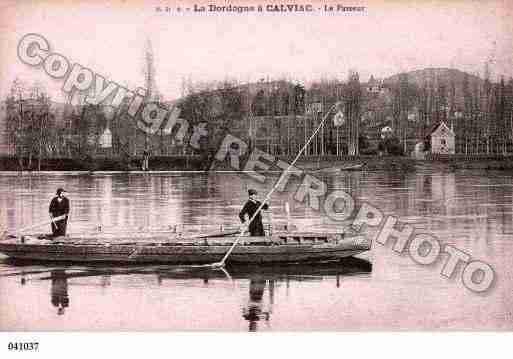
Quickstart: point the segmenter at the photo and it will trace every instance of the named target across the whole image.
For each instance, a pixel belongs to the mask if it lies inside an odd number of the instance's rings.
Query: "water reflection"
[[[170,289],[181,285],[192,286],[198,285],[198,278],[202,286],[217,290],[224,290],[228,288],[236,292],[242,290],[243,302],[239,304],[240,320],[246,321],[248,331],[258,331],[262,322],[267,329],[271,327],[276,287],[283,283],[288,288],[295,283],[326,281],[338,289],[340,281],[351,276],[366,277],[371,273],[372,266],[369,261],[358,258],[349,258],[343,262],[303,265],[255,266],[231,266],[221,270],[209,270],[202,268],[197,268],[170,266],[80,267],[45,268],[34,262],[22,262],[9,260],[9,265],[16,270],[2,271],[0,277],[21,277],[23,285],[18,287],[27,292],[41,281],[50,283],[50,301],[58,316],[64,315],[71,301],[82,302],[85,298],[73,298],[69,288],[74,286],[90,288],[86,293],[99,287],[104,294],[115,293],[112,297],[115,302],[131,299],[122,298],[131,294],[130,288],[154,287],[155,279],[163,295]],[[95,302],[93,312],[103,312],[113,303]],[[73,309],[75,314],[84,315],[93,308],[82,307]],[[212,298],[206,296],[194,300],[206,302]]]
[[[65,308],[69,307],[68,284],[66,275],[65,270],[60,269],[51,271],[51,304],[57,308],[57,314],[60,315],[64,314]]]
[[[247,304],[243,308],[242,312],[243,318],[249,322],[249,326],[248,330],[251,332],[257,331],[258,327],[258,322],[262,319],[269,323],[271,311],[272,313],[272,303],[269,305],[269,309],[264,309],[263,298],[267,282],[264,278],[251,278],[249,285],[249,299]],[[269,283],[269,291],[272,296],[274,293],[274,281],[270,280]]]

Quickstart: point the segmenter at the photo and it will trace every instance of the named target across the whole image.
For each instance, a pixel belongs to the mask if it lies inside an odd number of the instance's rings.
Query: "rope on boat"
[[[339,106],[339,101],[331,106],[316,129],[312,134],[308,140],[301,149],[292,162],[280,177],[272,189],[268,193],[258,208],[250,219],[248,223],[243,224],[248,227],[260,212],[264,206],[281,182],[285,177],[294,165],[310,143],[317,134],[321,128],[331,112],[334,109]],[[242,236],[244,231],[242,231],[237,237],[230,248],[224,256],[220,262],[214,263],[209,266],[215,267],[223,267],[227,259],[230,255]]]

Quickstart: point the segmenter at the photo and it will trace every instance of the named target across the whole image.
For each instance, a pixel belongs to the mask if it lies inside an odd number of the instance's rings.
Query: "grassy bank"
[[[511,158],[509,159],[496,160],[482,161],[454,161],[449,163],[450,168],[454,170],[466,169],[475,170],[492,170],[509,171],[513,171],[513,159]]]
[[[132,159],[132,160],[117,158],[84,158],[80,159],[72,158],[61,158],[57,159],[45,159],[41,161],[40,171],[128,171],[141,170],[142,166],[142,159]],[[197,156],[156,156],[149,159],[149,169],[154,171],[167,170],[204,170],[208,165],[204,158]],[[24,159],[21,167],[18,159],[11,157],[0,157],[0,171],[37,171],[39,168],[37,159],[30,162],[29,159]]]
[[[319,156],[317,157],[303,157],[296,163],[296,167],[314,171],[321,169],[341,168],[355,165],[364,164],[364,169],[370,171],[384,170],[389,171],[414,171],[416,161],[408,157],[390,156],[381,157],[371,156]],[[80,159],[63,158],[59,159],[46,159],[41,162],[41,171],[131,171],[142,170],[142,159],[129,160],[118,158],[86,158]],[[149,170],[156,171],[176,170],[187,171],[209,170],[211,164],[206,158],[199,156],[156,156],[149,159]],[[21,171],[20,163],[16,158],[8,157],[0,157],[0,171]],[[38,171],[38,160],[32,160],[30,167],[28,159],[23,159],[23,171]],[[215,163],[214,170],[233,170],[228,161]],[[279,156],[280,159],[289,163],[293,162],[293,157]],[[241,164],[245,163],[246,159],[242,158]],[[273,166],[273,170],[279,170]]]
[[[499,158],[495,157],[454,155],[437,158],[430,158],[422,161],[402,156],[333,156],[301,157],[296,164],[296,167],[310,171],[337,169],[362,164],[365,171],[392,171],[411,172],[423,167],[434,167],[438,165],[449,170],[469,169],[484,170],[496,170],[513,171],[513,156]],[[137,171],[142,169],[142,159],[137,158],[130,160],[118,158],[85,158],[79,159],[67,158],[59,159],[46,159],[41,162],[41,171]],[[205,157],[197,156],[154,156],[149,159],[149,171],[191,171],[206,170],[210,169],[210,163]],[[20,163],[16,158],[8,157],[0,157],[0,171],[20,171]],[[23,171],[38,171],[38,161],[33,159],[30,168],[28,159],[23,160]],[[215,162],[214,170],[233,170],[227,160],[222,162]],[[291,156],[277,156],[283,161],[290,163],[295,159]],[[272,166],[270,170],[279,170],[277,166]],[[247,159],[242,158],[241,162],[243,166]]]
[[[452,170],[466,169],[477,170],[496,170],[513,171],[513,155],[489,154],[470,154],[466,155],[462,154],[457,154],[453,155],[429,155],[426,162],[444,163]]]

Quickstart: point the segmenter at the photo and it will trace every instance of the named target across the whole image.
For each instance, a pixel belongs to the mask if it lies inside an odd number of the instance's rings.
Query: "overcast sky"
[[[241,15],[231,14],[188,14],[176,15],[155,12],[155,6],[191,6],[191,1],[69,1],[25,1],[21,3],[3,0],[0,6],[0,97],[4,97],[16,75],[27,82],[39,81],[47,87],[55,100],[62,101],[59,89],[63,82],[50,79],[41,68],[32,68],[20,62],[15,54],[18,41],[26,33],[35,32],[45,36],[55,51],[121,84],[126,84],[133,88],[144,85],[143,73],[145,38],[151,38],[156,61],[157,86],[164,97],[170,99],[179,97],[182,78],[189,77],[194,81],[222,80],[226,76],[244,81],[254,81],[264,77],[287,77],[303,81],[319,78],[323,76],[345,78],[349,69],[357,69],[365,82],[372,73],[377,77],[386,77],[398,72],[431,67],[453,67],[472,73],[482,74],[485,60],[492,60],[493,75],[513,76],[513,5],[507,1],[339,1],[345,5],[366,5],[366,12],[329,15],[320,11],[310,14],[282,14],[256,13]],[[245,4],[258,5],[266,2],[256,0]],[[309,2],[317,8],[321,3]]]

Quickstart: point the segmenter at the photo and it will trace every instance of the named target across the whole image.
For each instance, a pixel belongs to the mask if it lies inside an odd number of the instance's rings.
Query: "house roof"
[[[428,132],[428,136],[432,136],[441,126],[446,128],[450,133],[450,134],[454,135],[454,133],[452,129],[448,127],[446,123],[444,121],[440,121],[433,125]]]
[[[368,81],[368,82],[362,84],[362,85],[367,86],[372,86],[381,85],[381,81],[379,79],[375,79],[373,75],[371,75]]]

